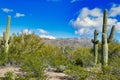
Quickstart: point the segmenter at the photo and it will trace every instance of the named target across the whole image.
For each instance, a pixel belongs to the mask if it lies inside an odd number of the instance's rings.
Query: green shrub
[[[44,62],[39,54],[35,53],[34,52],[34,56],[33,54],[28,54],[24,55],[25,57],[23,59],[22,64],[21,62],[22,69],[25,73],[26,71],[26,75],[25,75],[27,79],[34,78],[42,80],[46,77],[44,72],[46,67],[44,66]]]
[[[62,65],[65,66],[67,65],[67,61],[65,57],[62,53],[61,49],[58,47],[47,45],[49,46],[46,46],[42,51],[43,56],[42,54],[43,58],[44,56],[44,60],[46,64],[47,65],[48,65],[54,68],[58,68],[57,67]]]
[[[86,80],[88,78],[89,74],[90,73],[83,68],[79,66],[69,65],[71,66],[68,66],[67,70],[66,68],[66,72],[72,79],[73,80]]]
[[[44,44],[41,40],[40,37],[34,34],[29,34],[31,35],[19,35],[14,37],[14,40],[10,46],[8,58],[8,60],[11,65],[20,66],[22,68],[23,72],[26,72],[25,79],[26,79],[29,80],[31,78],[42,79],[46,78],[45,77],[44,71],[46,67],[44,65],[44,60],[42,56],[42,53],[41,53],[43,46],[44,48]],[[24,78],[21,77],[21,79],[24,79]]]
[[[79,48],[77,49],[71,54],[70,55],[71,60],[69,62],[75,65],[78,65],[82,67],[84,66],[85,67],[94,65],[93,64],[93,56],[91,52],[91,49],[89,48]]]
[[[57,65],[56,72],[64,72],[65,70],[65,66],[61,65],[59,65],[58,67]]]
[[[7,72],[3,75],[5,76],[4,80],[14,80],[16,76],[15,75],[13,72]]]

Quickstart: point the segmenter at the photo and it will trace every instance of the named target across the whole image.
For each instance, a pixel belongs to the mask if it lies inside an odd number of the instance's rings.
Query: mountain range
[[[57,46],[61,46],[62,47],[67,46],[76,48],[81,47],[92,47],[93,44],[92,43],[90,38],[86,37],[80,37],[78,38],[60,38],[54,39],[42,38],[43,42],[45,42],[45,44],[48,44]]]

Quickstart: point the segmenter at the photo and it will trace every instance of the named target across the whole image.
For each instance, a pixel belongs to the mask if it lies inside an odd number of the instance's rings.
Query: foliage
[[[20,35],[14,36],[14,38],[11,45],[10,44],[10,48],[8,54],[8,58],[7,63],[8,63],[13,66],[20,66],[22,68],[23,72],[27,72],[26,73],[25,77],[28,79],[33,78],[31,77],[38,79],[36,78],[40,79],[44,79],[45,77],[44,71],[45,69],[44,62],[42,62],[43,60],[41,53],[42,48],[44,47],[44,43],[41,41],[40,37],[34,34],[27,35],[24,34]],[[5,63],[5,59],[6,55],[3,51],[0,56],[1,62],[1,64],[4,64]]]
[[[16,75],[12,72],[7,72],[4,74],[5,76],[4,80],[14,80],[15,76]]]
[[[26,75],[26,79],[32,78],[39,79],[40,79],[40,80],[45,78],[45,76],[44,72],[46,67],[42,64],[44,64],[42,58],[40,57],[41,55],[37,53],[34,53],[34,55],[30,54],[26,54],[24,55],[25,57],[24,56],[21,64],[22,68],[22,70],[27,73],[26,74],[25,77]]]
[[[82,67],[84,66],[85,67],[94,65],[92,64],[93,62],[93,56],[91,52],[91,49],[89,48],[78,48],[78,50],[77,48],[71,56],[71,58],[72,62],[71,60],[72,64],[78,65]]]
[[[18,66],[22,68],[21,70],[25,73],[25,75],[16,77],[19,80],[45,80],[46,78],[45,71],[48,69],[54,68],[58,72],[64,72],[70,76],[73,80],[103,80],[112,79],[110,80],[120,79],[120,77],[116,77],[120,75],[120,63],[119,65],[120,59],[120,43],[119,43],[116,41],[113,42],[109,44],[109,59],[108,67],[104,67],[103,65],[102,69],[100,64],[97,64],[97,66],[94,66],[94,59],[93,52],[91,48],[86,48],[82,47],[78,48],[75,49],[68,46],[67,45],[64,49],[64,53],[63,54],[63,49],[60,49],[62,48],[58,46],[46,45],[44,44],[39,36],[32,34],[27,35],[23,34],[21,35],[14,35],[14,37],[11,44],[10,43],[8,54],[5,54],[4,50],[1,47],[0,50],[0,54],[1,52],[0,59],[0,65],[4,65],[4,63],[7,63],[13,66]],[[101,43],[98,44],[99,53],[102,53],[101,52]],[[8,55],[8,59],[6,61],[6,55]],[[98,57],[100,58],[100,54],[99,55]],[[100,59],[98,60],[100,63]]]
[[[57,67],[56,71],[59,72],[64,72],[65,70],[65,66],[61,65],[57,66]]]
[[[66,71],[66,72],[72,79],[73,80],[86,80],[88,78],[89,72],[87,71],[82,67],[73,65],[69,65]]]
[[[51,68],[51,67],[57,69],[58,72],[61,68],[61,70],[63,69],[64,71],[63,66],[65,67],[68,63],[66,60],[65,56],[62,54],[62,51],[59,47],[55,46],[46,45],[42,50],[42,54],[44,55],[42,55],[44,58],[44,62],[46,65],[47,66]],[[63,67],[61,67],[61,66],[62,66]]]

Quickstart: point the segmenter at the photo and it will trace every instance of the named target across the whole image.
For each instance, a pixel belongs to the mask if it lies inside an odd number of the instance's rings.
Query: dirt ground
[[[45,71],[46,75],[48,76],[47,80],[72,80],[64,73],[56,72],[53,70],[49,70],[51,71]],[[4,77],[4,74],[7,72],[12,72],[16,74],[14,75],[19,75],[23,73],[20,72],[20,68],[19,67],[15,67],[11,66],[5,67],[1,66],[3,67],[0,67],[0,77]]]
[[[47,71],[46,74],[48,77],[48,79],[46,80],[72,80],[64,73],[60,72],[56,72],[53,70],[49,71]]]
[[[4,74],[7,72],[13,72],[17,75],[21,73],[20,70],[20,68],[18,67],[9,66],[5,67],[1,66],[0,69],[0,77],[4,77]]]

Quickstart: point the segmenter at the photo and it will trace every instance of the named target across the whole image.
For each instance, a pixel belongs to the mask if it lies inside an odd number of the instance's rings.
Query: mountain
[[[42,38],[43,42],[45,42],[45,44],[48,44],[57,46],[61,46],[62,47],[67,46],[76,48],[81,47],[92,47],[91,39],[87,37],[80,37],[78,38],[62,38],[52,39]]]

